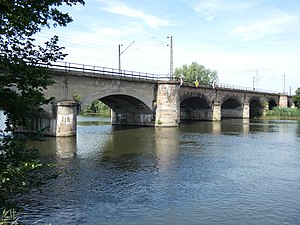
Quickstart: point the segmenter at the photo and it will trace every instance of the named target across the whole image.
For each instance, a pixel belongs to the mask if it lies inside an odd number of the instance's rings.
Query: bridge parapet
[[[75,73],[75,72],[84,73],[94,74],[98,76],[108,75],[109,76],[120,77],[124,77],[137,79],[152,80],[156,81],[159,80],[168,80],[170,79],[169,75],[163,74],[157,74],[141,72],[127,70],[123,70],[112,68],[98,66],[82,64],[66,62],[58,62],[51,65],[51,69],[58,70],[66,72],[70,72]]]

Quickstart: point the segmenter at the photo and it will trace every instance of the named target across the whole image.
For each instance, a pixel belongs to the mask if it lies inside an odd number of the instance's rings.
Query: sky
[[[185,64],[195,62],[218,72],[219,83],[235,85],[294,94],[296,89],[300,86],[300,0],[138,0],[86,0],[85,6],[62,7],[61,10],[70,14],[74,20],[66,27],[58,27],[54,29],[43,29],[38,38],[39,41],[44,41],[55,34],[59,36],[59,44],[65,47],[65,52],[69,54],[64,60],[68,62],[115,68],[119,67],[119,44],[121,55],[121,69],[143,72],[162,74],[170,74],[170,40],[172,35],[173,45],[173,69],[178,68]]]

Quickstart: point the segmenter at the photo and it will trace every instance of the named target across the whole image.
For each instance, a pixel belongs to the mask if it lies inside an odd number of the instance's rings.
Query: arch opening
[[[186,121],[190,120],[194,121],[199,120],[211,120],[212,118],[213,113],[212,109],[209,105],[205,99],[197,97],[191,97],[181,102],[180,107],[180,117],[182,121]]]
[[[267,103],[269,103],[269,105],[268,109],[271,110],[275,107],[277,107],[277,105],[275,101],[273,100],[271,100]]]
[[[259,117],[263,115],[263,107],[260,102],[256,99],[254,101],[253,99],[250,103],[250,118],[252,118]]]
[[[112,124],[119,125],[136,125],[141,126],[153,125],[154,121],[154,114],[152,110],[144,103],[138,99],[131,96],[125,95],[109,95],[104,97],[99,99],[99,100],[112,109],[111,120]]]
[[[242,105],[236,100],[234,99],[229,99],[225,101],[224,102],[221,107],[221,117],[224,118],[243,118],[243,109]]]

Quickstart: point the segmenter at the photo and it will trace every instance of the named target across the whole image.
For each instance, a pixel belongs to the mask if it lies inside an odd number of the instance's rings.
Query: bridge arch
[[[94,101],[95,99],[99,100],[108,106],[112,109],[112,113],[111,117],[112,121],[112,124],[119,125],[140,125],[144,126],[149,125],[153,125],[154,121],[153,102],[151,102],[151,106],[148,100],[146,104],[139,98],[130,95],[124,94],[109,94],[107,95],[103,95],[93,96],[93,99],[90,95],[85,101],[83,105],[87,105],[87,99]]]
[[[287,105],[290,109],[293,105],[293,103],[292,99],[289,98],[288,101]]]
[[[180,103],[180,116],[181,120],[211,120],[213,115],[213,111],[210,105],[208,100],[205,95],[204,95],[200,97],[196,96],[187,98]]]
[[[82,110],[84,108],[95,100],[107,99],[110,96],[115,96],[113,97],[116,101],[116,98],[122,99],[126,100],[130,102],[135,101],[132,99],[136,99],[136,104],[141,104],[141,103],[145,105],[149,108],[151,109],[153,108],[154,94],[153,92],[142,91],[137,91],[132,88],[113,88],[107,87],[105,86],[100,89],[94,90],[96,91],[86,92],[80,102]]]
[[[117,95],[110,95],[97,99],[104,103],[108,106],[115,112],[120,114],[121,113],[126,114],[130,113],[147,114],[151,114],[153,113],[151,109],[145,103],[138,99],[134,97],[127,95],[120,95],[115,94]]]
[[[274,99],[269,99],[268,104],[268,109],[271,110],[275,107],[279,106],[278,105]]]
[[[243,118],[243,106],[241,101],[240,98],[239,98],[235,96],[226,96],[221,102],[221,117],[224,118]]]
[[[264,106],[263,105],[260,98],[258,97],[252,97],[249,101],[250,110],[249,113],[250,118],[259,117],[263,115]]]

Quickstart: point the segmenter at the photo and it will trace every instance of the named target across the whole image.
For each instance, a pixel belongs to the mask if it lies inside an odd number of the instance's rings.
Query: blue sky
[[[122,69],[152,73],[169,74],[170,50],[168,36],[173,36],[173,50],[174,68],[191,63],[195,61],[210,69],[218,71],[220,83],[253,87],[253,79],[259,78],[255,83],[256,88],[282,92],[284,88],[284,74],[286,79],[285,91],[289,92],[291,86],[292,94],[300,85],[300,0],[294,0],[139,0],[86,0],[86,6],[66,7],[62,8],[73,16],[74,22],[63,28],[45,29],[40,35],[41,40],[55,34],[59,35],[61,45],[65,46],[68,56],[64,61],[108,67],[118,68],[118,45],[122,44],[121,51],[125,50],[121,56],[121,65]],[[127,49],[132,42],[135,42]]]

